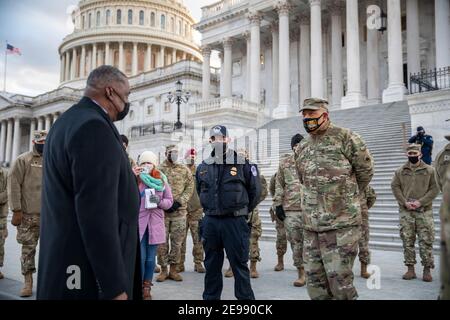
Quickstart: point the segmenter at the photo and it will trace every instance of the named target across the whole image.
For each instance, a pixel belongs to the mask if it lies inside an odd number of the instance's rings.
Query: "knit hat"
[[[139,156],[138,163],[140,165],[147,162],[154,164],[156,167],[158,164],[158,157],[151,151],[145,151]]]
[[[185,154],[185,157],[184,158],[186,159],[190,157],[191,155],[196,156],[197,154],[196,150],[193,148],[191,148],[187,150]]]

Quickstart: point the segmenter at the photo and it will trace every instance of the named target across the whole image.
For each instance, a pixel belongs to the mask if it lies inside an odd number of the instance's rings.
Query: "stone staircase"
[[[406,102],[375,105],[354,109],[331,111],[330,117],[334,124],[351,129],[361,135],[366,142],[374,158],[375,164],[375,173],[371,183],[377,194],[377,202],[370,211],[370,246],[377,249],[392,250],[402,250],[402,242],[399,235],[399,216],[397,203],[392,193],[390,185],[394,173],[406,160],[404,148],[411,132],[411,123],[408,106]],[[290,118],[271,121],[259,129],[267,129],[269,133],[268,150],[266,154],[270,155],[257,162],[263,175],[269,180],[278,168],[277,156],[272,156],[270,146],[277,144],[270,141],[270,137],[276,138],[277,134],[270,134],[272,129],[279,129],[279,156],[290,151],[290,138],[299,131],[303,136],[307,136],[302,126],[300,115]],[[262,239],[275,241],[276,236],[276,230],[270,218],[269,211],[272,201],[270,195],[259,206],[263,230]],[[433,202],[433,210],[435,219],[436,240],[434,246],[436,252],[438,252],[440,231],[439,210],[441,195]]]

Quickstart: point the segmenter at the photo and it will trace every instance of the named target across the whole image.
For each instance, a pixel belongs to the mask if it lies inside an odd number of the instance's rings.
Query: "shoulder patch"
[[[255,178],[258,174],[257,170],[255,166],[251,166],[251,171],[254,177],[255,175]]]

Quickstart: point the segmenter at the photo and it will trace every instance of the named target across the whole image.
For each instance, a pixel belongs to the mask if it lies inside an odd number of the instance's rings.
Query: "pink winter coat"
[[[164,211],[170,208],[173,203],[173,199],[171,190],[170,186],[166,182],[164,192],[156,191],[156,195],[158,195],[161,200],[157,208],[151,209],[145,209],[145,197],[141,197],[141,203],[139,215],[139,228],[140,240],[142,240],[144,234],[147,227],[149,231],[149,244],[160,244],[165,243],[166,239],[165,232]],[[141,181],[139,184],[139,191],[142,192],[146,187]]]

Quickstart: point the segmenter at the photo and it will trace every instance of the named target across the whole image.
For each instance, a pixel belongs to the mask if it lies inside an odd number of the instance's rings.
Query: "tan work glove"
[[[11,222],[12,225],[17,227],[18,226],[22,223],[23,214],[22,211],[14,211],[13,214]]]

